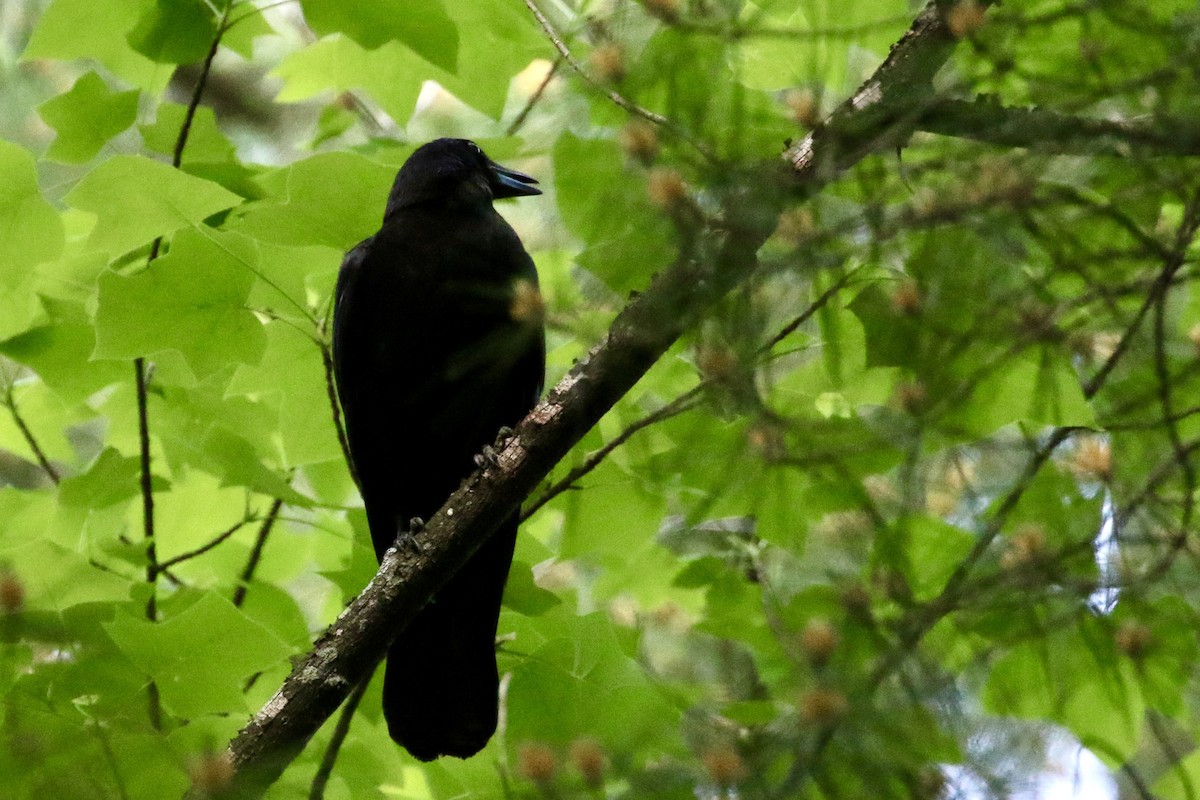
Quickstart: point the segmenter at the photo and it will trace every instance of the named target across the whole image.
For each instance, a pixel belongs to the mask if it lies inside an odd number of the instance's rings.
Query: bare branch
[[[585,80],[604,94],[615,104],[629,113],[647,120],[663,128],[691,146],[710,161],[716,160],[715,155],[707,146],[690,136],[668,118],[634,103],[614,90],[603,85],[596,79],[574,58],[565,42],[555,29],[553,25],[536,4],[535,0],[523,0],[549,39],[569,66]]]
[[[1075,116],[1041,108],[1012,108],[987,100],[942,100],[925,109],[916,121],[916,129],[941,135],[970,139],[996,145],[1029,148],[1045,153],[1071,153],[1127,155],[1134,151],[1152,155],[1200,155],[1200,124],[1193,120],[1158,117],[1138,121],[1098,119]]]

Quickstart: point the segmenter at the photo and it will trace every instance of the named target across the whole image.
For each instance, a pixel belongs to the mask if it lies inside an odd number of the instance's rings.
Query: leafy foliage
[[[232,776],[219,751],[376,569],[359,502],[340,444],[326,373],[330,296],[341,253],[376,229],[394,172],[421,139],[462,134],[542,180],[545,197],[502,207],[533,252],[541,275],[553,382],[597,341],[626,298],[674,262],[716,262],[710,243],[744,210],[783,207],[754,272],[678,342],[553,472],[523,530],[500,624],[505,728],[479,758],[418,766],[389,742],[371,683],[328,776],[319,777],[336,723],[309,742],[267,797],[342,797],[1003,797],[1062,768],[1063,753],[1098,760],[1089,791],[1174,798],[1194,797],[1198,581],[1195,566],[1200,320],[1196,291],[1200,17],[1190,1],[937,3],[955,47],[926,104],[869,132],[878,148],[810,198],[792,191],[776,157],[849,97],[870,106],[872,75],[915,16],[897,0],[659,0],[519,3],[515,0],[304,0],[297,4],[147,0],[56,0],[16,4],[27,12],[6,35],[0,159],[0,745],[0,796],[155,799],[192,789],[219,797]]]

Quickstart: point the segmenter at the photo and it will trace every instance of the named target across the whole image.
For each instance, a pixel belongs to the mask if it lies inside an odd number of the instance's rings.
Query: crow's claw
[[[413,517],[409,520],[408,529],[399,531],[397,538],[397,545],[403,545],[418,555],[422,554],[423,547],[417,535],[425,528],[425,521],[419,517]]]
[[[485,469],[499,466],[499,453],[497,449],[490,445],[484,445],[481,452],[474,457],[475,465],[481,469]]]
[[[514,429],[508,426],[502,426],[498,431],[496,439],[493,445],[497,450],[501,449],[515,433]]]

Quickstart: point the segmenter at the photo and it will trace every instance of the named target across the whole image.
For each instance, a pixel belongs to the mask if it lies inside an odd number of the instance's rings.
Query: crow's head
[[[464,139],[441,138],[423,145],[412,154],[400,169],[390,193],[384,219],[402,209],[419,205],[467,206],[488,203],[499,198],[541,194],[540,190],[530,184],[538,183],[532,177],[492,162],[475,143]]]

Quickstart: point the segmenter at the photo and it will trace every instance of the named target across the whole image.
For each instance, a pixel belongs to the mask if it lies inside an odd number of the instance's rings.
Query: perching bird
[[[417,149],[399,170],[387,202],[381,229],[346,254],[337,283],[334,320],[334,365],[347,434],[376,553],[380,560],[399,534],[419,536],[409,521],[429,518],[475,468],[474,456],[495,440],[502,427],[516,425],[534,405],[543,384],[545,349],[535,266],[514,230],[492,207],[493,199],[540,194],[533,178],[490,161],[474,142],[440,138]],[[403,631],[388,652],[382,706],[391,737],[421,761],[443,755],[469,757],[484,748],[497,726],[498,690],[495,639],[502,595],[515,546],[518,518],[509,518]]]

